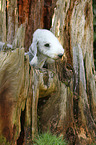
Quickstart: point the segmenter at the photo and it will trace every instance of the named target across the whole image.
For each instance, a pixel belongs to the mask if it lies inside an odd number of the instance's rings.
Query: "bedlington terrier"
[[[25,55],[27,54],[29,55],[29,59],[30,65],[37,67],[42,68],[45,62],[45,61],[52,62],[57,59],[62,58],[63,54],[64,54],[64,50],[62,46],[59,42],[58,40],[53,33],[48,30],[44,29],[38,29],[34,32],[33,36],[33,40],[31,46],[29,48],[29,52],[27,53],[25,53]]]

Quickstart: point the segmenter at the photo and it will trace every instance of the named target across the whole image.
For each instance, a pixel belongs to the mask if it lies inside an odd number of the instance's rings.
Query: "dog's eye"
[[[43,46],[48,47],[50,47],[50,45],[51,44],[47,43]]]

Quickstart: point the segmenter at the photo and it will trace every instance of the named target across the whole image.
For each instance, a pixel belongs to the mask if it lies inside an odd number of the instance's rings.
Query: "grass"
[[[57,137],[56,135],[52,135],[52,134],[48,132],[40,135],[36,138],[35,137],[34,144],[35,145],[67,145],[67,143],[65,142],[66,141],[61,138],[63,137]]]

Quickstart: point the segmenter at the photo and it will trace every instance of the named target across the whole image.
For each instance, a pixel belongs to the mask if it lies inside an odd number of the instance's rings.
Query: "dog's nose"
[[[58,56],[61,58],[62,58],[63,54],[61,52]]]

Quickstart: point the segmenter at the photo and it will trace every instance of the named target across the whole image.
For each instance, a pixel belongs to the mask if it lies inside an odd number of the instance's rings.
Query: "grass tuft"
[[[52,133],[46,132],[48,133],[41,134],[36,138],[34,140],[34,145],[67,145],[67,142],[65,140],[64,141],[62,137],[58,137],[55,135],[50,134]]]

